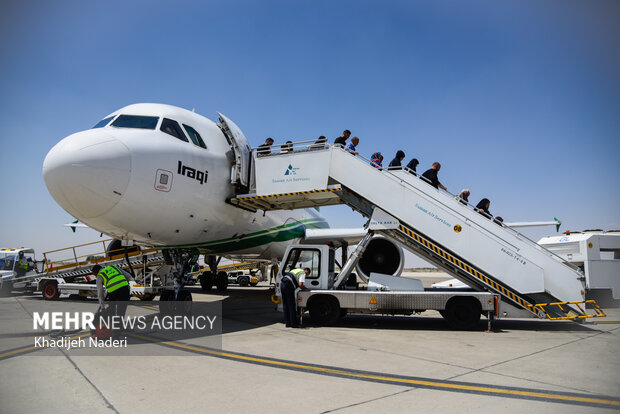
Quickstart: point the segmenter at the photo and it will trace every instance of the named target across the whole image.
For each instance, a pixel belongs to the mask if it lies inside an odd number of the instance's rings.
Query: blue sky
[[[361,138],[359,150],[365,157],[378,150],[389,160],[399,148],[421,161],[422,172],[435,160],[443,163],[439,178],[453,193],[468,186],[474,203],[484,197],[491,199],[491,211],[509,221],[562,219],[564,229],[620,229],[620,47],[620,3],[613,1],[328,1],[301,2],[279,1],[174,2],[154,1],[23,1],[4,1],[0,6],[0,107],[0,171],[7,182],[0,210],[0,247],[32,246],[41,251],[99,239],[99,234],[87,230],[73,234],[61,225],[72,220],[48,195],[41,174],[42,161],[51,147],[63,137],[94,125],[98,119],[120,107],[136,102],[157,102],[182,106],[215,120],[217,110],[234,119],[255,146],[271,135],[279,142],[327,136],[331,141],[346,128]],[[342,226],[359,226],[364,220],[344,206],[322,209],[323,215]],[[534,240],[554,231],[548,228],[526,231]]]

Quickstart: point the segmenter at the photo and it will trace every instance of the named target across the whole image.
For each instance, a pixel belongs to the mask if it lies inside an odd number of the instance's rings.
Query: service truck
[[[274,300],[281,310],[280,281],[286,273],[298,268],[309,268],[310,272],[305,281],[306,290],[300,290],[297,294],[298,307],[302,315],[307,310],[313,323],[319,325],[330,325],[349,313],[400,315],[409,315],[427,310],[437,310],[454,329],[471,329],[478,324],[481,314],[485,314],[490,322],[499,313],[500,297],[494,293],[459,290],[425,289],[419,280],[373,273],[364,285],[357,282],[351,272],[373,235],[370,231],[343,266],[339,273],[336,272],[336,247],[332,244],[294,244],[289,246],[280,265],[276,279]]]

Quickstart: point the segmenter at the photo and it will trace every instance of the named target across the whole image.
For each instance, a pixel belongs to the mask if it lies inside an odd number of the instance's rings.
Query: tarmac
[[[608,317],[589,320],[585,323],[531,319],[494,320],[492,333],[486,333],[486,319],[473,331],[452,331],[437,312],[429,311],[413,316],[386,316],[348,315],[335,326],[317,327],[307,324],[301,329],[284,328],[280,314],[269,300],[268,287],[261,284],[256,287],[230,287],[224,295],[217,292],[203,293],[196,287],[191,288],[194,302],[221,302],[223,310],[221,349],[196,338],[174,344],[156,343],[140,344],[142,356],[75,356],[61,349],[35,350],[32,345],[32,311],[68,304],[76,309],[92,308],[96,301],[43,301],[40,295],[0,298],[0,413],[60,412],[67,413],[133,413],[214,411],[226,413],[249,412],[343,413],[478,412],[482,410],[506,413],[541,412],[575,413],[616,412],[620,409],[620,309],[605,309]],[[174,356],[157,353],[162,347],[175,348]]]

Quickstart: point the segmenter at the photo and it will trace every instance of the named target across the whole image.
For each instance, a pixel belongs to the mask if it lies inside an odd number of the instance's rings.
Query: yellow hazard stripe
[[[403,233],[434,252],[463,270],[491,287],[497,291],[523,306],[533,312],[533,305],[524,300],[516,294],[505,287],[497,283],[485,275],[474,269],[449,253],[419,235],[407,227],[400,225],[399,230]]]
[[[259,199],[263,199],[279,197],[288,196],[301,195],[305,195],[317,193],[336,192],[342,190],[339,188],[332,188],[330,189],[321,189],[296,192],[285,193],[264,195],[258,196],[254,196],[240,197],[232,199],[231,201],[252,200]]]

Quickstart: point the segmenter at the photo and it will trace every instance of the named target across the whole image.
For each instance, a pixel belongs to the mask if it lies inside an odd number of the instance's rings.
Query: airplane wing
[[[508,227],[514,228],[521,227],[534,227],[541,226],[556,225],[556,231],[559,231],[560,225],[561,227],[562,222],[556,218],[554,218],[554,221],[549,221],[527,222],[504,222],[503,224]]]
[[[363,228],[331,228],[327,229],[305,229],[305,235],[301,243],[310,243],[317,244],[336,241],[341,243],[346,242],[349,244],[355,244],[361,241],[367,233],[367,230]]]

